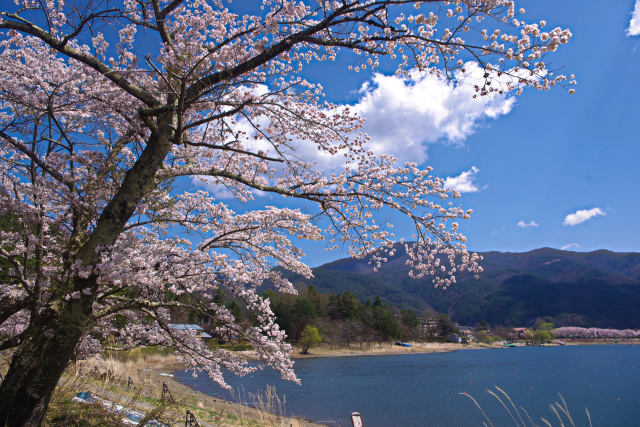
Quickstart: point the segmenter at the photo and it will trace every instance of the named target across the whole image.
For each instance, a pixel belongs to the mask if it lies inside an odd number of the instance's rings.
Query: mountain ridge
[[[468,274],[459,274],[455,285],[446,290],[434,289],[430,279],[410,279],[407,274],[410,269],[405,264],[407,256],[400,245],[395,254],[376,272],[366,259],[344,258],[327,263],[313,269],[314,278],[307,279],[292,274],[286,275],[298,288],[314,285],[318,291],[338,293],[349,291],[364,301],[377,295],[392,304],[420,311],[430,309],[447,313],[460,324],[474,324],[482,321],[509,326],[526,326],[543,317],[550,318],[560,325],[624,328],[640,328],[640,252],[616,252],[604,249],[587,252],[577,252],[545,247],[525,252],[505,252],[495,251],[479,252],[483,257],[481,264],[484,270],[479,279],[474,279]]]

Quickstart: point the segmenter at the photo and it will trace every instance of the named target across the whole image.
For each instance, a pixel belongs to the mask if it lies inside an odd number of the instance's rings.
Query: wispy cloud
[[[585,210],[579,210],[566,216],[563,222],[563,225],[568,226],[574,226],[582,223],[588,220],[597,216],[604,216],[605,212],[599,207],[596,207],[591,209]]]
[[[476,176],[479,171],[477,167],[473,166],[468,170],[463,172],[459,175],[454,177],[447,177],[445,180],[445,187],[455,190],[461,193],[478,192],[485,187],[481,188],[475,183]]]
[[[530,222],[526,222],[522,220],[520,220],[517,224],[518,227],[523,228],[534,227],[538,227],[539,225],[539,224],[532,220]]]
[[[579,248],[583,247],[578,243],[570,243],[561,247],[561,250],[580,249]]]
[[[640,0],[636,0],[635,5],[629,25],[627,29],[627,36],[635,36],[640,35]]]

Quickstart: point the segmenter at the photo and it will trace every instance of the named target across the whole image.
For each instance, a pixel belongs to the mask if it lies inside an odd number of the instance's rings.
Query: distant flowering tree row
[[[640,338],[640,330],[624,329],[625,330],[613,329],[590,328],[574,327],[563,327],[555,329],[554,334],[555,338],[595,339],[612,338]]]

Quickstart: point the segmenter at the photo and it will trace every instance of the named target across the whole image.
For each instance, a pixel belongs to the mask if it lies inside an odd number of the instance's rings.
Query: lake
[[[495,426],[514,425],[509,415],[494,396],[485,391],[492,388],[518,418],[507,400],[492,387],[497,385],[507,393],[518,407],[522,406],[538,425],[542,416],[555,425],[560,424],[548,405],[559,400],[558,393],[563,395],[576,425],[588,425],[585,407],[589,410],[594,426],[640,426],[640,345],[592,345],[592,346],[528,347],[496,349],[464,350],[448,353],[340,357],[297,360],[295,366],[302,385],[285,382],[271,369],[240,378],[229,375],[228,382],[239,391],[240,397],[234,397],[202,374],[195,378],[187,371],[176,372],[177,380],[199,391],[230,400],[250,401],[249,393],[263,392],[267,385],[274,385],[279,395],[285,397],[287,413],[294,414],[330,425],[350,426],[349,414],[353,411],[361,412],[365,426],[453,426],[482,425],[484,418],[481,412],[469,398],[458,393],[465,392],[473,395]],[[526,419],[525,411],[520,410],[522,418]]]

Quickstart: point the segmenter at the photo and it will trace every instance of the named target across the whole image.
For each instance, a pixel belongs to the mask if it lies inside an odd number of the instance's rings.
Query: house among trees
[[[455,333],[451,333],[447,338],[448,342],[460,344],[462,342],[462,338],[457,334]]]
[[[460,336],[465,338],[468,339],[474,339],[474,328],[470,326],[468,326],[456,325],[456,327]]]
[[[516,328],[512,328],[513,331],[516,335],[518,340],[519,339],[525,339],[525,334],[528,329],[529,328],[523,327],[514,327]]]
[[[194,330],[197,338],[202,339],[210,339],[213,337],[205,332],[204,328],[196,324],[169,324],[168,326],[173,329],[180,330]]]
[[[431,331],[436,331],[438,327],[438,319],[435,317],[421,316],[419,318],[421,330],[426,334],[427,334]]]

